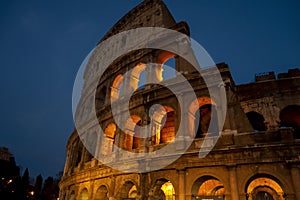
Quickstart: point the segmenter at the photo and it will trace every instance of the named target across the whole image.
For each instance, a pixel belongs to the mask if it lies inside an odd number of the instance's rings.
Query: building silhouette
[[[16,165],[14,157],[12,153],[5,147],[0,147],[0,176],[1,180],[0,181],[1,185],[0,186],[0,198],[7,199],[7,200],[12,199],[14,199],[18,197],[19,182],[19,178],[20,168]]]
[[[202,76],[189,62],[174,53],[156,49],[142,49],[128,54],[118,59],[105,71],[98,84],[95,102],[98,121],[104,132],[102,137],[96,136],[97,148],[88,151],[75,130],[68,140],[66,164],[60,186],[60,200],[110,200],[114,199],[121,200],[131,199],[154,200],[230,199],[234,200],[241,199],[295,199],[300,199],[300,69],[293,69],[277,75],[273,72],[255,75],[255,82],[240,85],[236,85],[227,64],[221,63],[217,65],[223,81],[226,94],[227,110],[222,130],[208,130],[211,120],[220,106],[209,93]],[[111,28],[101,41],[126,30],[141,27],[165,27],[189,35],[189,28],[187,22],[176,22],[164,3],[160,0],[143,2],[129,12]],[[154,152],[173,142],[180,123],[186,124],[184,128],[185,134],[172,150],[148,162],[154,165],[165,162],[185,146],[187,141],[192,140],[191,144],[180,158],[159,170],[142,173],[125,172],[146,161],[137,157],[126,157],[114,148],[114,144],[127,152]],[[175,81],[177,74],[164,76],[163,70],[165,63],[169,63],[189,81],[197,97],[190,102],[190,93],[183,91],[181,97],[187,112],[182,112],[174,94],[161,85],[140,87],[140,83],[149,77],[153,77],[157,80],[180,86],[181,82]],[[123,86],[134,92],[130,99],[130,116],[135,126],[125,126],[127,130],[122,130],[115,124],[110,105],[118,103],[120,112],[122,113],[127,93]],[[92,156],[96,154],[117,160],[116,165],[124,165],[124,171],[111,168]],[[151,106],[159,103],[164,109],[153,118],[149,118],[148,113]],[[152,124],[147,139],[138,138],[141,132],[140,126]],[[206,157],[199,159],[200,147],[209,148],[214,141],[216,144]],[[97,50],[90,58],[88,65],[97,65]],[[150,71],[146,69],[147,63],[160,63]],[[88,84],[89,74],[84,74],[85,85]],[[130,76],[123,75],[131,69]],[[81,98],[79,105],[86,100]]]

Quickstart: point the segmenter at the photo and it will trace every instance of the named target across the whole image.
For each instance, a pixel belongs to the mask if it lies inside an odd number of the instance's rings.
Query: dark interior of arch
[[[128,197],[130,189],[135,185],[133,182],[129,181],[127,181],[122,187],[119,192],[118,191],[117,198],[118,200],[129,199]]]
[[[254,130],[257,131],[265,131],[267,130],[266,126],[264,122],[265,120],[263,116],[263,115],[260,114],[254,111],[253,111],[246,113],[246,115]]]
[[[273,200],[273,197],[267,192],[261,191],[256,194],[256,198],[254,199],[259,200]]]
[[[205,181],[210,180],[216,180],[220,181],[218,179],[212,176],[203,176],[199,178],[193,183],[192,190],[192,194],[193,196],[197,196],[198,195],[198,191],[200,187]]]
[[[292,127],[294,130],[295,136],[296,138],[300,138],[300,106],[298,105],[290,105],[281,110],[280,115],[280,127]]]
[[[166,198],[165,194],[164,193],[161,189],[162,185],[166,183],[167,182],[169,181],[166,179],[158,179],[155,183],[152,188],[152,197],[150,194],[150,198],[152,199],[161,200],[165,200]]]
[[[214,136],[218,135],[219,130],[217,117],[214,117],[214,119],[211,124],[211,118],[212,120],[213,116],[217,116],[217,112],[215,106],[211,104],[207,104],[205,105],[204,105],[199,108],[199,112],[196,112],[195,119],[195,123],[200,122],[199,123],[199,126],[198,126],[195,124],[195,127],[198,127],[196,134],[196,138],[200,138],[204,137],[210,130],[209,136]],[[209,130],[209,128],[210,124],[211,126]]]

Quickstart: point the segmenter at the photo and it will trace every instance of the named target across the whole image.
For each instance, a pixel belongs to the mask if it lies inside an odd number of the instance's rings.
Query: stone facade
[[[87,151],[80,139],[76,130],[70,136],[67,146],[67,157],[63,176],[60,185],[60,200],[104,200],[149,199],[157,200],[230,199],[234,200],[243,199],[300,199],[300,77],[298,68],[291,70],[287,73],[281,74],[276,78],[274,72],[256,76],[256,82],[242,85],[236,85],[231,76],[229,68],[225,63],[219,63],[217,67],[225,84],[212,86],[212,90],[217,90],[221,87],[225,87],[227,102],[227,110],[223,129],[219,131],[208,133],[208,127],[215,110],[222,109],[214,96],[210,96],[202,76],[184,59],[169,52],[153,49],[143,49],[126,55],[115,61],[100,79],[95,100],[98,122],[104,131],[105,136],[96,142],[98,147],[91,152]],[[173,29],[189,35],[189,26],[184,22],[176,23],[164,3],[159,0],[145,1],[132,10],[116,23],[114,27],[104,36],[103,40],[119,32],[133,28],[151,26],[163,27]],[[132,121],[136,124],[141,126],[149,124],[151,120],[147,114],[153,104],[163,105],[164,111],[158,116],[149,131],[149,138],[139,139],[140,130],[135,125],[126,127],[126,131],[121,130],[115,123],[111,110],[111,103],[119,102],[119,110],[123,113],[122,97],[127,95],[121,87],[131,88],[135,93],[131,96],[129,106]],[[163,75],[163,64],[169,60],[174,60],[176,70],[184,75],[193,88],[197,98],[190,101],[191,94],[183,89],[180,97],[184,104],[181,109],[176,98],[168,89],[159,85],[139,87],[139,82],[144,71],[146,80],[150,76],[160,81],[169,81],[171,85],[182,84],[175,81],[176,74],[166,79]],[[185,133],[181,141],[177,142],[171,150],[166,150],[165,154],[152,158],[151,162],[146,162],[138,157],[126,157],[121,152],[114,149],[113,144],[130,152],[153,152],[167,145],[171,146],[180,123],[184,124]],[[100,154],[117,160],[116,164],[124,166],[124,170],[116,170],[104,165],[90,154]],[[188,148],[176,161],[159,170],[151,171],[151,167],[165,162],[178,154],[180,149]],[[134,168],[144,162],[146,167],[150,171],[143,173],[124,173],[130,168]],[[217,143],[205,158],[199,158],[199,148],[208,148],[215,142]],[[162,64],[147,71],[145,65],[150,62]],[[97,50],[90,58],[90,64],[97,64]],[[131,76],[123,76],[128,70],[132,70]],[[88,80],[89,74],[85,74],[85,80]],[[199,129],[195,122],[199,119]],[[195,113],[199,110],[200,116]],[[214,134],[220,134],[219,138]]]

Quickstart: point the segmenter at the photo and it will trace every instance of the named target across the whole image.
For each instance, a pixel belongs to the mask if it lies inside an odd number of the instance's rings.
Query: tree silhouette
[[[43,179],[41,174],[39,174],[36,178],[34,189],[34,198],[35,200],[39,200],[41,199],[41,195],[42,189]]]
[[[26,168],[23,175],[21,179],[21,191],[23,198],[23,199],[27,199],[30,182],[29,179],[29,172],[28,168]]]
[[[56,198],[55,186],[53,177],[49,177],[45,180],[44,185],[42,191],[42,199],[45,200],[55,200]]]

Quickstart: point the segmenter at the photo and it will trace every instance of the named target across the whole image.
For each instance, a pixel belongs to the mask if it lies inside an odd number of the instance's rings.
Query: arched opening
[[[123,77],[120,73],[119,75],[117,75],[112,84],[111,89],[111,102],[113,102],[119,99],[120,96],[122,96],[123,89],[123,85],[125,85],[121,83],[123,83]]]
[[[75,200],[75,191],[72,191],[68,199],[71,200]]]
[[[138,194],[137,188],[136,187],[134,183],[130,181],[127,181],[121,188],[117,194],[117,200],[123,200],[136,199],[136,198]]]
[[[168,143],[174,141],[175,135],[175,117],[174,110],[169,110],[171,111],[168,111],[162,120],[163,121],[165,121],[165,123],[162,129],[161,130],[160,143]]]
[[[189,111],[189,125],[190,130],[188,130],[194,134],[195,134],[195,138],[201,138],[207,136],[205,135],[213,136],[217,136],[221,130],[219,128],[217,112],[217,108],[215,102],[213,101],[208,97],[199,97],[190,104]]]
[[[253,177],[247,182],[245,190],[247,200],[284,200],[285,198],[285,194],[278,180],[271,176],[262,174],[260,174]]]
[[[136,126],[134,128],[133,142],[132,149],[135,149],[139,148],[140,144],[140,140],[141,128],[142,124],[140,119],[136,124]]]
[[[82,190],[79,197],[79,200],[88,200],[88,191],[86,188]]]
[[[94,197],[94,200],[106,200],[110,199],[108,197],[108,191],[106,187],[106,186],[103,185],[98,188]]]
[[[133,91],[144,88],[146,83],[146,73],[145,68],[146,70],[146,65],[143,63],[139,63],[141,64],[136,65],[133,69],[130,75],[129,88],[127,88]]]
[[[175,200],[175,190],[173,185],[169,180],[165,179],[157,179],[149,195],[150,199],[163,200]]]
[[[265,120],[263,116],[263,115],[260,114],[254,111],[253,111],[246,113],[246,115],[254,130],[257,131],[265,131],[267,130],[266,126],[264,122]]]
[[[102,137],[101,152],[102,155],[109,155],[113,152],[114,142],[115,142],[116,126],[114,123],[109,123],[111,124],[108,124],[104,131],[104,137]]]
[[[125,128],[126,129],[124,133],[122,134],[123,136],[122,148],[126,150],[129,150],[136,149],[139,147],[140,143],[141,119],[141,117],[137,115],[132,115],[130,119],[127,120]]]
[[[129,191],[128,193],[128,197],[131,199],[135,199],[137,196],[137,189],[135,185],[133,185]]]
[[[138,83],[138,87],[137,90],[144,89],[146,84],[146,72],[144,69],[140,74]]]
[[[223,200],[225,197],[225,190],[224,186],[222,182],[216,178],[211,176],[204,176],[199,178],[194,182],[194,183],[192,187],[192,196],[193,198],[198,200],[207,199]]]
[[[204,137],[209,133],[210,136],[217,136],[219,133],[218,126],[218,122],[217,118],[211,123],[212,116],[217,114],[216,108],[214,105],[210,104],[205,104],[199,108],[199,112],[196,112],[195,118],[195,123],[199,122],[199,124],[198,129],[196,134],[196,138],[200,138]],[[211,125],[210,131],[209,129],[210,123]],[[196,123],[195,126],[196,128]]]
[[[152,140],[155,144],[168,143],[174,141],[175,137],[175,114],[174,109],[168,106],[164,106],[154,112],[152,120],[153,127],[152,128]]]
[[[300,106],[298,105],[290,105],[281,110],[280,115],[280,127],[292,127],[294,130],[294,134],[296,138],[300,138]]]
[[[261,191],[257,193],[256,198],[258,200],[274,200],[270,193],[269,193],[265,191]]]
[[[161,80],[165,80],[169,79],[177,77],[176,76],[176,62],[175,55],[173,53],[169,52],[162,52],[158,57],[158,63],[161,64]],[[167,66],[169,67],[166,67]]]
[[[176,76],[176,59],[173,57],[169,59],[164,63],[163,62],[162,71],[163,69],[162,74],[163,80],[167,80],[173,78],[177,77]]]

